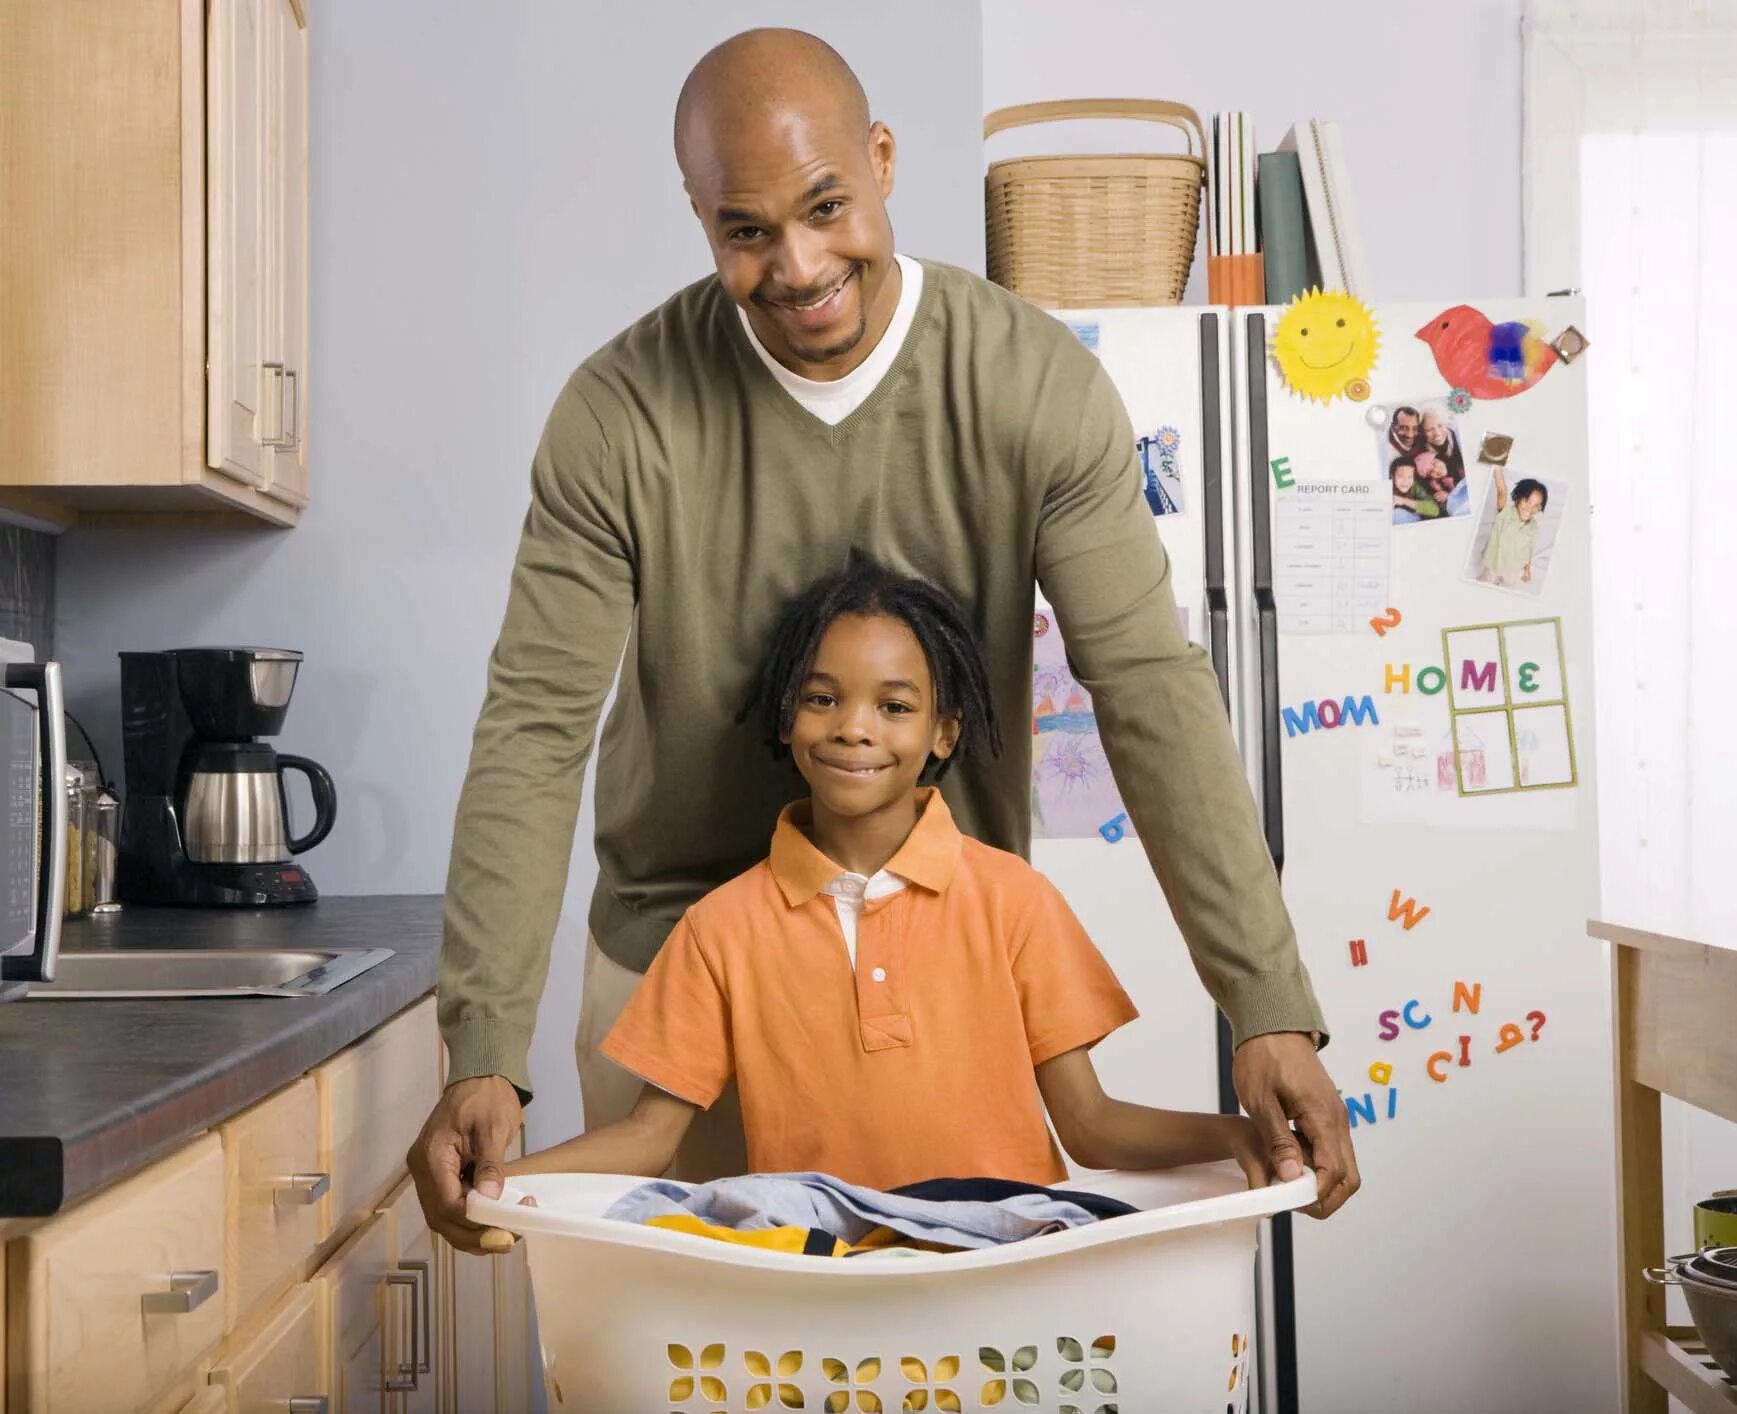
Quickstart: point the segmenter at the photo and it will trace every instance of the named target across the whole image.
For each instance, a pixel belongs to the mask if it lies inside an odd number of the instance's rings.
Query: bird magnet
[[[1370,397],[1369,377],[1376,365],[1381,335],[1369,307],[1345,292],[1313,289],[1295,297],[1281,316],[1272,339],[1271,353],[1287,386],[1294,394],[1326,404],[1342,396],[1357,402]]]
[[[1571,364],[1590,344],[1572,325],[1550,340],[1540,324],[1518,320],[1495,323],[1471,305],[1450,307],[1418,329],[1415,336],[1430,347],[1439,371],[1459,399],[1493,400],[1514,396],[1536,385],[1557,363]]]

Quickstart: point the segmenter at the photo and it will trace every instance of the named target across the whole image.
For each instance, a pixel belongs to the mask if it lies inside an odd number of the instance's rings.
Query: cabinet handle
[[[260,364],[262,373],[274,376],[275,382],[272,391],[275,395],[276,417],[276,432],[259,437],[262,448],[281,449],[288,445],[284,436],[283,401],[283,389],[285,366],[280,362],[267,361]],[[261,401],[262,406],[261,415],[262,422],[264,408],[272,403],[273,397],[262,392]]]
[[[303,1206],[313,1204],[326,1194],[330,1185],[330,1174],[325,1172],[291,1174],[287,1183],[275,1188],[273,1198],[274,1206]]]
[[[402,1261],[398,1264],[401,1269],[413,1270],[419,1275],[422,1285],[421,1289],[422,1345],[421,1359],[415,1363],[419,1373],[432,1373],[432,1311],[433,1299],[430,1264],[427,1260],[415,1259]]]
[[[419,1328],[419,1314],[421,1283],[415,1274],[404,1272],[393,1272],[386,1275],[385,1281],[388,1286],[407,1286],[411,1294],[411,1357],[408,1362],[400,1361],[398,1365],[399,1378],[385,1380],[383,1388],[390,1392],[406,1392],[419,1390],[420,1341]]]
[[[289,1399],[288,1404],[289,1414],[329,1414],[330,1404],[327,1396],[297,1396]]]
[[[291,393],[291,411],[288,426],[287,440],[285,444],[287,450],[298,451],[300,447],[300,421],[299,372],[293,368],[287,368],[283,375]]]
[[[145,1314],[178,1314],[192,1311],[201,1305],[219,1290],[219,1274],[215,1269],[172,1273],[170,1277],[170,1290],[147,1292],[141,1296],[141,1307]]]

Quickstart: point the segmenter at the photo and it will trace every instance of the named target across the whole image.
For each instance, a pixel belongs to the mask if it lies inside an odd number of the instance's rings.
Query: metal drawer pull
[[[403,1260],[398,1264],[401,1269],[410,1269],[418,1273],[422,1282],[422,1358],[415,1366],[420,1373],[432,1373],[432,1311],[433,1299],[430,1264],[426,1259]]]
[[[291,396],[291,410],[286,441],[284,445],[286,450],[299,451],[301,443],[300,428],[300,409],[299,372],[293,368],[287,368],[284,373],[284,379],[288,383]]]
[[[330,1402],[326,1396],[298,1396],[290,1398],[288,1405],[289,1414],[329,1414]]]
[[[419,1308],[421,1303],[421,1282],[416,1274],[405,1272],[393,1272],[386,1275],[385,1281],[388,1286],[407,1286],[411,1293],[411,1359],[407,1362],[398,1362],[399,1378],[385,1380],[383,1388],[390,1392],[418,1391],[420,1358]]]
[[[215,1270],[171,1273],[169,1291],[146,1292],[141,1298],[142,1311],[147,1314],[178,1314],[192,1311],[201,1305],[219,1290],[219,1273]]]
[[[310,1205],[316,1202],[328,1192],[330,1184],[330,1174],[325,1172],[291,1174],[287,1183],[275,1188],[273,1201],[275,1206],[289,1206]]]

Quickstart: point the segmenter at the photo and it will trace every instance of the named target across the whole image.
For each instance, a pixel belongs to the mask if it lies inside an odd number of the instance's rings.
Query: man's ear
[[[896,142],[890,130],[884,123],[877,121],[871,124],[868,137],[868,150],[870,160],[883,200],[891,196],[894,189],[896,161]]]

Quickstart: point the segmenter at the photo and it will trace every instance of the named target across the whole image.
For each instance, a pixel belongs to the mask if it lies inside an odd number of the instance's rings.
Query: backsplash
[[[53,654],[55,536],[0,522],[0,637],[27,642],[44,658]]]

